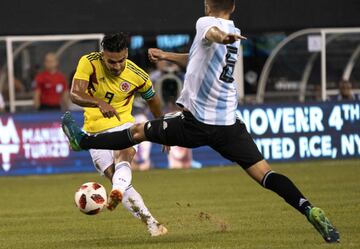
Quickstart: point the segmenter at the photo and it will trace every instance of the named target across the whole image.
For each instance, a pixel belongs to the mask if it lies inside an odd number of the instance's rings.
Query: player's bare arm
[[[206,34],[205,37],[207,40],[221,44],[231,44],[235,42],[235,41],[247,39],[246,37],[236,34],[227,33],[214,26],[209,29]]]
[[[154,63],[155,63],[161,60],[166,60],[174,63],[184,68],[186,67],[188,63],[189,55],[188,53],[180,53],[166,52],[160,49],[154,48],[150,48],[148,51],[148,56],[150,61]]]
[[[161,106],[161,102],[159,97],[158,95],[154,95],[153,97],[147,100],[147,103],[151,112],[155,118],[158,118],[162,116]]]
[[[70,93],[70,97],[73,103],[83,107],[94,107],[94,108],[98,107],[105,118],[110,118],[114,116],[117,117],[118,121],[120,118],[118,114],[114,108],[109,104],[102,100],[91,96],[86,93],[86,91],[88,87],[89,82],[84,80],[76,79],[74,79]]]

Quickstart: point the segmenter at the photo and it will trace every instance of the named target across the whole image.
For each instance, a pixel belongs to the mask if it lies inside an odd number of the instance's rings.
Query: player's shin
[[[133,215],[134,216],[139,219],[147,225],[149,225],[152,223],[158,223],[155,219],[151,214],[145,205],[145,204],[140,194],[131,186],[124,192],[123,200],[122,203],[124,207],[130,211]]]
[[[124,207],[128,209],[133,215],[134,216],[140,220],[146,225],[151,236],[158,236],[165,235],[168,231],[166,227],[158,222],[152,215],[146,206],[140,194],[131,186],[125,191],[122,203]]]
[[[115,165],[115,171],[112,180],[113,185],[113,189],[121,190],[119,191],[122,193],[123,195],[126,190],[131,184],[132,176],[131,167],[129,163],[130,162],[123,161]]]
[[[266,173],[261,182],[262,186],[266,188],[273,191],[283,198],[286,202],[303,214],[306,215],[307,210],[311,209],[311,204],[304,196],[294,184],[290,179],[283,175],[270,171]]]
[[[135,142],[131,133],[131,128],[124,130],[115,132],[99,134],[97,135],[88,135],[83,137],[80,143],[81,148],[84,149],[99,149],[120,150],[125,149],[131,147],[136,144],[138,143],[136,142]]]

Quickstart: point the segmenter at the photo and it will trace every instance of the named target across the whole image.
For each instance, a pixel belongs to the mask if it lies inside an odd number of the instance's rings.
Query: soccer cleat
[[[61,120],[61,124],[63,132],[64,132],[68,139],[71,148],[75,151],[81,151],[82,149],[80,146],[80,142],[85,135],[85,134],[77,125],[72,117],[71,113],[68,111],[62,116]]]
[[[159,223],[154,223],[150,225],[148,225],[148,230],[151,236],[154,237],[161,236],[167,234],[168,231],[166,227],[163,225]]]
[[[316,229],[322,236],[327,243],[333,243],[340,242],[340,237],[339,233],[326,216],[323,210],[317,207],[312,207],[307,213],[307,218],[309,221]]]
[[[113,211],[118,205],[118,204],[122,202],[122,194],[119,190],[115,189],[113,189],[110,194],[108,200],[107,208],[111,211]]]

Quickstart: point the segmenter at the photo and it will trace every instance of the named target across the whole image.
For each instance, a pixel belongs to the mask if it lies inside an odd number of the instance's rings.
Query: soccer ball
[[[107,201],[107,197],[106,190],[101,184],[94,182],[87,182],[89,183],[85,183],[76,191],[75,196],[75,203],[77,207],[78,207],[80,211],[88,215],[94,215],[100,212],[106,205]]]

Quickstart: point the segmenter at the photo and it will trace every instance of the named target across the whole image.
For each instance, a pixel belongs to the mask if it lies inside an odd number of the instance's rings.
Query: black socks
[[[312,206],[311,204],[303,195],[290,179],[283,175],[276,173],[272,171],[268,171],[265,175],[261,183],[264,187],[268,189],[273,191],[283,198],[286,202],[303,214],[306,215],[306,210],[310,209]]]
[[[116,150],[120,150],[125,149],[131,147],[137,143],[134,141],[129,128],[125,130],[116,132],[106,133],[94,135],[85,135],[82,140],[81,139],[80,146],[81,148],[86,150],[91,149],[101,149]]]

